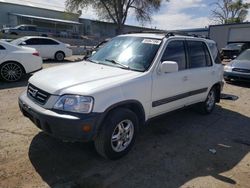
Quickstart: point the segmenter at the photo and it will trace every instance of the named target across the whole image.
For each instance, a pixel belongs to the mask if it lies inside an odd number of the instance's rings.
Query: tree
[[[117,24],[117,32],[120,33],[122,32],[122,27],[125,23],[129,13],[133,10],[135,14],[137,20],[143,23],[144,22],[151,21],[151,16],[153,12],[159,10],[162,0],[66,0],[65,5],[66,5],[66,9],[70,11],[77,11],[78,9],[82,9],[86,8],[91,7],[95,10],[99,18],[109,21],[111,21]]]
[[[233,23],[239,23],[244,22],[248,13],[248,8],[250,8],[250,4],[248,3],[243,3],[243,0],[217,0],[219,1],[213,4],[215,4],[215,8],[216,9],[212,10],[212,16],[215,21],[222,24]]]

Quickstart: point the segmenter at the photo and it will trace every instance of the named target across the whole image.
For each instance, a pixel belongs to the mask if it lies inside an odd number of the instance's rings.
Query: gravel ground
[[[17,97],[26,87],[28,76],[23,81],[11,84],[0,82],[0,134],[1,138],[0,147],[0,188],[31,187],[54,187],[58,188],[65,187],[74,188],[121,187],[172,188],[181,187],[185,188],[198,187],[217,187],[221,188],[228,187],[249,187],[250,173],[250,85],[244,84],[226,84],[223,93],[237,96],[239,100],[222,100],[211,115],[205,116],[199,114],[190,109],[181,110],[166,115],[153,121],[141,131],[134,148],[126,157],[116,161],[105,160],[95,153],[93,144],[75,143],[65,143],[46,135],[36,128],[30,120],[22,116],[18,108]],[[57,66],[64,64],[46,61],[43,67]],[[212,153],[208,149],[215,149],[217,153]],[[71,63],[71,59],[64,63]]]

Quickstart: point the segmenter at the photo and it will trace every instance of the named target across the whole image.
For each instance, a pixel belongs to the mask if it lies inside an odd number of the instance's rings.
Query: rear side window
[[[5,49],[1,44],[0,46],[0,50],[5,50]]]
[[[218,49],[216,43],[208,43],[208,45],[212,54],[214,60],[216,64],[221,64],[220,54]]]
[[[185,50],[184,41],[176,40],[178,41],[173,41],[169,42],[169,43],[166,48],[161,60],[162,62],[165,61],[174,61],[178,63],[178,66],[179,70],[182,70],[186,69],[186,55]]]
[[[55,45],[59,44],[59,43],[53,40],[49,39],[39,39],[41,40],[41,44],[44,45]]]
[[[211,56],[210,58],[209,52],[204,42],[198,41],[187,41],[187,45],[189,53],[189,68],[199,68],[203,67],[210,66],[212,65]]]

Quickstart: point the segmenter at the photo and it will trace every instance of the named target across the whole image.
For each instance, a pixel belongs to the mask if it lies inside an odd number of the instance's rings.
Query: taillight
[[[39,52],[36,52],[32,53],[32,55],[36,56],[40,56]]]

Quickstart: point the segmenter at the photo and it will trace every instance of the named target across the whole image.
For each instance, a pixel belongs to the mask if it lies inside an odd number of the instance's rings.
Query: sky
[[[152,15],[152,19],[151,23],[147,23],[142,26],[160,29],[170,30],[181,29],[202,28],[206,27],[210,24],[214,24],[214,21],[211,20],[211,11],[214,7],[214,3],[217,0],[171,0],[168,2],[163,0],[160,10]],[[35,2],[38,6],[40,2],[43,6],[47,4],[49,8],[50,7],[54,6],[59,8],[64,9],[64,4],[65,0],[22,0],[28,2]],[[85,18],[99,20],[95,12],[92,8],[82,9],[82,15],[81,17]],[[143,25],[137,22],[135,16],[134,18],[133,12],[130,12],[130,15],[125,23],[129,25],[134,25],[141,26]],[[246,20],[250,21],[250,10]],[[250,0],[246,0],[244,1],[250,3]],[[6,0],[10,2],[13,0]]]

